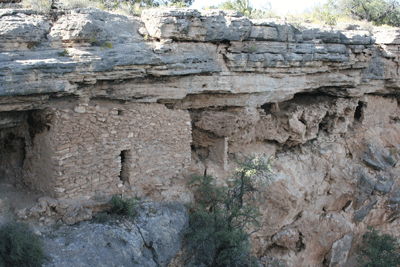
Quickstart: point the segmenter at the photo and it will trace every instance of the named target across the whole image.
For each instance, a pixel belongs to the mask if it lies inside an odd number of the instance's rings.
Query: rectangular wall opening
[[[355,120],[361,121],[360,120],[362,119],[363,113],[363,102],[359,101],[358,106],[356,108],[354,115]]]
[[[128,170],[128,166],[127,162],[129,151],[127,150],[123,150],[120,155],[121,165],[121,169],[119,177],[121,181],[125,182],[123,183],[128,183],[129,181]]]

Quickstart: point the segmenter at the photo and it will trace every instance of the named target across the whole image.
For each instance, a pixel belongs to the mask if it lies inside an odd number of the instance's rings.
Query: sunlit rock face
[[[157,201],[175,200],[185,203],[194,201],[194,193],[188,182],[192,173],[214,174],[222,185],[236,167],[236,161],[251,156],[274,157],[274,182],[267,188],[262,188],[257,192],[262,214],[262,228],[252,235],[253,252],[263,260],[266,256],[278,258],[288,266],[344,266],[369,225],[399,237],[400,170],[398,166],[400,143],[398,96],[399,84],[398,67],[400,31],[396,29],[374,29],[374,35],[362,30],[339,30],[313,25],[295,27],[279,20],[250,20],[233,11],[205,11],[170,8],[143,11],[142,17],[130,17],[94,9],[78,9],[47,15],[24,10],[0,9],[0,181],[23,184],[57,199],[86,199],[124,195],[138,196]]]

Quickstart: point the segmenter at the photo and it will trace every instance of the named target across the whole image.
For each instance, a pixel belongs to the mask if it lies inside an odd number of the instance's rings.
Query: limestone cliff
[[[3,181],[19,181],[58,199],[86,199],[116,194],[137,195],[156,200],[192,201],[194,196],[187,183],[191,172],[214,174],[223,182],[235,167],[235,160],[251,155],[275,156],[275,181],[267,190],[259,193],[264,227],[252,236],[254,252],[261,258],[266,255],[280,258],[289,266],[344,266],[348,255],[352,254],[367,226],[374,226],[385,232],[399,236],[400,170],[398,166],[400,143],[400,115],[398,106],[400,33],[398,29],[375,28],[373,35],[350,24],[341,30],[313,25],[295,27],[283,21],[271,20],[250,20],[233,11],[200,11],[188,9],[157,9],[144,11],[140,19],[91,9],[70,10],[46,15],[24,10],[2,9],[0,13],[0,176]]]

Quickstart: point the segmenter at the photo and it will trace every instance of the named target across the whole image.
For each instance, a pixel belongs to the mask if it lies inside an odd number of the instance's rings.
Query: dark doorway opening
[[[124,182],[124,183],[129,181],[128,175],[128,171],[127,160],[129,151],[127,150],[123,150],[120,155],[121,165],[120,175],[119,176],[120,180]]]
[[[357,120],[361,120],[363,113],[362,115],[363,102],[359,101],[358,106],[357,106],[354,114],[354,118]]]
[[[35,136],[44,132],[50,130],[51,120],[52,122],[52,116],[51,114],[47,114],[42,111],[36,111],[38,110],[34,111],[29,111],[28,114],[27,119],[27,123],[29,127],[29,133],[32,140],[36,137]]]

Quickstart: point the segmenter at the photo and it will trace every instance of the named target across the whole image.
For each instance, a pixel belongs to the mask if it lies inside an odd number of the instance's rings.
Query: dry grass
[[[23,0],[21,3],[22,7],[24,8],[31,9],[39,13],[49,13],[51,6],[51,0]]]
[[[125,15],[129,15],[140,16],[143,10],[149,7],[143,7],[138,3],[127,2],[117,3],[117,2],[112,6],[104,4],[98,0],[59,0],[59,7],[62,9],[70,9],[91,7],[110,11]],[[305,23],[310,23],[328,26],[325,21],[318,19],[320,18],[316,14],[315,8],[312,8],[301,13],[293,13],[281,14],[275,11],[271,8],[270,9],[256,10],[248,17],[251,19],[261,19],[272,18],[283,19],[296,28],[300,28]],[[346,16],[338,16],[336,25],[331,25],[332,27],[341,29],[343,24],[350,24],[359,25],[359,29],[369,31],[371,35],[375,26],[371,22],[354,20]],[[51,6],[51,0],[22,0],[21,5],[25,8],[33,9],[35,11],[39,13],[49,13]],[[383,28],[394,28],[387,25],[382,25]]]
[[[365,20],[358,20],[352,19],[348,17],[339,17],[338,22],[339,23],[347,23],[352,24],[359,25],[361,29],[367,30],[370,29],[374,26],[372,22],[369,22]],[[387,26],[386,24],[385,26]]]
[[[60,7],[64,9],[68,9],[85,8],[89,7],[98,8],[102,9],[104,7],[98,2],[87,0],[61,0],[60,2],[59,0]]]
[[[145,8],[144,7],[140,7],[140,4],[138,3],[134,3],[124,2],[120,4],[119,4],[117,8],[114,11],[114,12],[125,15],[133,15],[140,16],[142,12]]]
[[[94,8],[105,9],[104,5],[102,5],[99,1],[83,0],[61,0],[57,2],[58,6],[58,8],[65,9],[87,8],[90,7]],[[51,8],[52,1],[50,0],[22,0],[21,4],[23,8],[31,9],[39,13],[49,13],[49,12]]]

